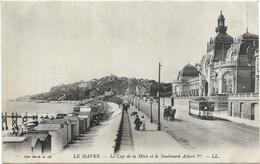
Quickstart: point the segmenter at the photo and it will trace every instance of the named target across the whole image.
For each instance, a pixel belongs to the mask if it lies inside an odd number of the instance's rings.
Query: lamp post
[[[135,97],[135,106],[137,109],[137,97]]]
[[[138,98],[138,111],[140,111],[140,98]]]
[[[159,63],[159,69],[158,84],[158,126],[157,130],[160,131],[161,130],[160,115],[160,76],[161,66],[162,66],[160,62]]]
[[[152,109],[153,99],[151,97],[150,102],[150,106],[151,118],[150,122],[153,123],[153,118]]]

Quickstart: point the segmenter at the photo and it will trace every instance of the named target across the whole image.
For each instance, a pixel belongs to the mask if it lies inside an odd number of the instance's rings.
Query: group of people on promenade
[[[135,123],[135,129],[139,131],[144,131],[145,129],[145,116],[143,115],[139,116],[138,113],[138,112],[133,112],[132,111],[131,116],[135,116],[134,125]],[[173,121],[175,119],[176,109],[171,106],[164,106],[163,109],[163,116],[165,120],[168,120]],[[122,105],[123,107],[123,111],[128,112],[128,108],[130,108],[130,102],[125,101]]]
[[[129,102],[123,102],[122,104],[123,110],[124,112],[128,112],[128,108],[130,108],[130,106]]]
[[[140,119],[138,114],[136,114],[136,117],[134,121],[135,127],[136,130],[141,131],[139,130],[144,131],[145,129],[145,119],[143,115],[142,115]]]
[[[134,112],[130,115],[135,115],[135,121],[134,119],[135,128],[136,130],[141,131],[141,130],[144,131],[145,129],[145,118],[143,114],[139,119],[139,116],[137,112]],[[126,102],[122,103],[123,112],[128,112],[128,110],[130,107],[130,103],[125,101]]]

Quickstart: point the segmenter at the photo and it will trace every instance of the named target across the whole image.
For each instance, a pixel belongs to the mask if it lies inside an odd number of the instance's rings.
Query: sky
[[[88,80],[112,74],[119,76],[154,79],[158,80],[158,62],[162,62],[161,81],[166,82],[171,82],[176,78],[177,74],[187,63],[194,64],[200,62],[202,55],[206,54],[206,45],[210,38],[216,36],[215,29],[221,9],[226,19],[227,33],[233,37],[237,37],[246,32],[247,20],[249,32],[258,34],[258,7],[257,2],[176,2],[172,1],[136,2],[52,2],[2,2],[1,17],[2,88],[3,96],[9,99],[25,95],[49,91],[52,86],[75,82],[81,80]]]

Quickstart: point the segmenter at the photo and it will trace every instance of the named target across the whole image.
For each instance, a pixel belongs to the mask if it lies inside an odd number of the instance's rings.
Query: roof
[[[251,33],[250,34],[247,30],[247,32],[238,37],[238,40],[258,40],[259,36],[255,34]]]
[[[66,121],[63,119],[46,119],[41,123],[45,123],[56,124],[66,124]]]
[[[28,137],[20,136],[10,136],[6,137],[2,137],[2,142],[11,142],[9,143],[14,142],[18,142],[16,143],[21,142],[22,142]]]
[[[24,136],[29,136],[34,138],[38,138],[41,140],[39,141],[44,141],[49,135],[48,131],[37,131],[33,132],[29,132],[24,134]]]
[[[181,71],[182,76],[199,76],[199,73],[197,69],[195,69],[197,68],[192,65],[188,63],[188,64],[183,67],[182,72]]]
[[[60,130],[61,126],[61,124],[56,124],[58,123],[55,124],[45,123],[43,124],[39,124],[36,128],[36,130],[45,130],[52,131],[56,131]]]
[[[214,38],[213,40],[216,42],[227,43],[233,43],[233,37],[225,33],[218,33]]]
[[[80,112],[91,112],[91,107],[80,107]]]
[[[231,59],[232,57],[233,56],[241,54],[248,54],[249,53],[249,49],[257,49],[258,45],[258,35],[252,34],[247,32],[247,33],[244,34],[240,36],[236,42],[232,44],[227,53],[227,58]],[[257,41],[256,46],[254,46],[254,42],[252,41]]]
[[[35,147],[35,146],[37,142],[37,140],[41,141],[45,141],[46,139],[49,135],[47,131],[37,131],[35,132],[25,133],[24,136],[28,136],[32,138],[31,146],[34,147]]]
[[[75,121],[79,120],[78,116],[67,116],[63,118],[71,119],[69,120],[74,121]]]
[[[79,115],[78,117],[81,119],[82,118],[88,118],[88,115]]]

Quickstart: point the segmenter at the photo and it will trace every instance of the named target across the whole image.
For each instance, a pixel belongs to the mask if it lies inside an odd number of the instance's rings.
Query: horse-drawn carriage
[[[165,120],[168,120],[173,121],[175,119],[176,109],[171,106],[166,106],[164,107],[163,108],[163,112],[164,110],[163,115]]]

